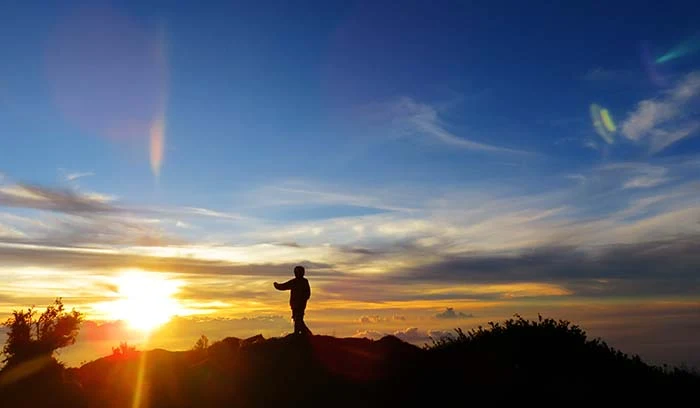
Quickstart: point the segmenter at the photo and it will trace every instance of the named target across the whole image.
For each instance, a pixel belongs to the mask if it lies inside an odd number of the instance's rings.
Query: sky
[[[295,264],[305,265],[312,290],[306,320],[314,333],[377,338],[390,333],[420,345],[447,333],[519,315],[569,320],[616,347],[654,363],[700,365],[700,137],[700,31],[697,2],[577,2],[576,6],[546,2],[410,2],[352,1],[340,3],[262,1],[204,5],[193,2],[24,2],[4,5],[0,18],[0,318],[35,304],[39,310],[58,298],[87,315],[77,342],[61,354],[72,365],[106,355],[122,340],[144,347],[190,348],[202,333],[214,341],[229,336],[278,336],[292,331],[287,293],[275,291],[271,282],[288,280]],[[157,327],[145,334],[138,326]]]

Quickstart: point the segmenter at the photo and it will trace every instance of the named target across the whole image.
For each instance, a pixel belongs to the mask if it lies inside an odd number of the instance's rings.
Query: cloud
[[[228,213],[212,210],[204,208],[192,207],[184,207],[173,210],[159,209],[153,210],[156,212],[161,212],[165,213],[172,212],[176,214],[182,214],[198,216],[215,218],[227,220],[239,221],[244,220],[247,218],[239,214],[232,213]]]
[[[420,345],[428,344],[434,340],[446,338],[454,338],[453,333],[445,330],[435,330],[437,329],[423,330],[415,327],[411,327],[403,330],[396,331],[392,334],[402,340],[413,344]]]
[[[421,135],[448,146],[467,150],[499,153],[524,154],[524,151],[497,146],[460,137],[448,130],[446,125],[440,117],[437,109],[431,105],[419,102],[409,97],[402,97],[383,106],[378,110],[386,112],[390,119],[390,125],[400,136],[407,135]],[[373,106],[372,110],[377,110],[378,106]]]
[[[434,318],[443,319],[454,319],[469,318],[474,316],[471,314],[466,314],[462,312],[457,312],[451,307],[447,307],[444,311],[436,314]]]
[[[642,163],[621,163],[623,164],[610,165],[603,167],[604,170],[621,172],[626,175],[630,173],[631,177],[624,182],[623,189],[646,188],[650,188],[658,186],[667,182],[671,179],[667,176],[669,172],[667,168],[660,166],[654,166]]]
[[[454,338],[454,333],[449,331],[441,330],[428,330],[427,334],[430,339],[437,340],[447,338]]]
[[[191,225],[185,222],[178,220],[177,222],[176,220],[175,226],[178,228],[187,229],[191,229],[192,227]]]
[[[405,321],[407,317],[400,315],[395,315],[389,318],[382,317],[378,315],[364,315],[360,317],[359,322],[363,324],[376,324],[391,321],[389,320],[398,321]]]
[[[173,226],[175,231],[189,230],[195,227],[189,220],[195,218],[207,218],[244,222],[252,219],[235,214],[219,212],[205,208],[191,207],[177,207],[173,208],[128,206],[117,201],[116,197],[104,193],[88,192],[23,183],[0,184],[0,206],[11,209],[30,210],[32,214],[29,222],[21,222],[29,229],[13,228],[23,233],[29,242],[40,242],[47,245],[57,244],[68,245],[141,245],[148,246],[185,243],[183,239],[177,237],[167,230]],[[9,217],[9,213],[0,214]]]
[[[598,143],[595,142],[595,141],[588,139],[584,141],[583,146],[584,147],[594,150],[598,151],[599,149]]]
[[[1,224],[0,222],[0,238],[21,238],[25,236],[25,234],[20,231],[19,230],[9,226]]]
[[[199,275],[244,276],[257,277],[270,277],[289,276],[297,263],[245,263],[203,259],[189,256],[165,256],[145,255],[124,250],[69,247],[9,243],[0,243],[0,256],[4,267],[23,266],[46,267],[57,269],[80,270],[98,270],[104,272],[135,267],[147,271],[157,271]],[[328,269],[329,265],[316,262],[303,262],[307,268],[307,274],[313,273],[314,277],[343,277],[344,273]]]
[[[630,113],[622,123],[621,128],[622,134],[630,140],[636,142],[643,142],[649,145],[649,149],[653,153],[659,152],[675,142],[695,134],[700,130],[700,121],[697,115],[697,111],[693,110],[697,103],[700,95],[700,72],[692,72],[679,81],[673,88],[667,90],[656,99],[641,100],[634,111]]]
[[[22,234],[27,242],[40,242],[51,245],[110,245],[151,245],[181,242],[168,234],[159,226],[160,220],[133,214],[124,207],[117,206],[114,202],[114,197],[104,194],[61,189],[27,184],[0,184],[0,206],[30,211],[30,217],[14,217],[11,221]],[[5,212],[4,217],[12,216]]]
[[[386,320],[386,319],[381,317],[377,315],[372,315],[374,316],[361,316],[359,320],[360,323],[365,324],[374,324],[382,322]]]
[[[441,282],[447,286],[483,283],[547,282],[561,285],[577,295],[590,296],[650,295],[671,294],[690,294],[700,290],[695,271],[700,269],[700,255],[696,249],[700,244],[700,235],[674,237],[659,241],[630,244],[607,245],[589,250],[568,246],[550,246],[512,253],[494,254],[466,255],[410,269],[387,278],[413,284],[420,282]],[[507,294],[509,287],[505,286],[498,290]]]
[[[690,174],[681,160],[675,162],[669,161],[639,162],[620,162],[607,164],[593,169],[587,178],[603,189],[608,189],[621,197],[625,197],[635,194],[634,190],[648,189],[665,186],[672,189],[675,182],[683,182]]]
[[[66,181],[74,181],[81,178],[94,176],[96,174],[93,172],[63,172],[63,179]]]
[[[375,330],[363,330],[361,331],[357,331],[354,335],[353,333],[352,337],[359,338],[366,338],[376,340],[381,338],[387,335],[387,333],[380,332]]]
[[[105,196],[97,195],[87,195],[68,190],[63,190],[35,185],[23,184],[17,184],[15,185],[4,185],[0,186],[0,206],[23,208],[29,208],[69,213],[106,213],[115,211],[117,210],[105,201]]]
[[[680,125],[676,128],[668,130],[666,129],[654,129],[650,131],[651,135],[650,139],[651,151],[653,152],[657,152],[678,141],[692,135],[696,134],[700,128],[700,121],[689,121]]]
[[[652,265],[657,271],[636,284],[639,291],[650,294],[656,286],[685,293],[694,286],[682,284],[689,278],[678,275],[680,269],[647,257],[650,243],[656,243],[688,265],[695,265],[689,251],[680,251],[684,241],[695,242],[700,231],[700,208],[696,201],[698,182],[669,183],[696,175],[698,166],[658,162],[662,164],[620,163],[581,173],[587,182],[543,194],[525,195],[494,191],[470,191],[432,186],[411,191],[412,212],[399,211],[335,220],[246,224],[215,223],[222,237],[236,244],[216,242],[209,228],[177,229],[177,218],[162,218],[177,213],[156,208],[149,211],[110,202],[102,204],[113,209],[107,212],[58,213],[41,210],[21,219],[0,214],[4,230],[13,229],[21,234],[3,234],[0,255],[4,266],[112,271],[123,267],[204,276],[243,276],[264,279],[289,275],[292,265],[307,261],[318,266],[313,272],[317,300],[352,299],[359,302],[408,301],[427,299],[445,301],[437,307],[462,305],[448,302],[454,299],[504,300],[509,298],[574,296],[587,292],[599,297],[630,293],[634,288],[630,277],[618,275],[608,265],[618,253],[625,261],[618,271],[625,270],[628,263],[646,274]],[[212,285],[199,294],[215,300],[236,289],[223,285],[221,291]],[[237,291],[237,296],[259,298],[261,289],[250,286]],[[639,253],[622,251],[625,245],[638,246]],[[195,226],[200,219],[186,218],[182,221]],[[24,191],[17,198],[37,200]],[[186,240],[175,234],[188,234]],[[608,279],[607,285],[595,280]],[[60,208],[59,204],[41,207]],[[361,190],[358,195],[372,195]]]
[[[337,186],[325,185],[317,182],[296,180],[290,180],[257,189],[245,197],[252,206],[258,208],[262,206],[267,207],[293,207],[297,206],[313,207],[317,212],[320,206],[328,208],[334,206],[355,207],[359,209],[376,210],[376,212],[407,212],[414,211],[414,208],[398,204],[397,201],[411,201],[409,200],[400,200],[407,194],[399,194],[395,191],[391,195],[383,188],[369,189],[365,188],[362,192],[352,191],[356,189],[346,187],[340,191]]]
[[[411,343],[421,342],[427,340],[427,332],[418,331],[420,330],[415,327],[411,327],[403,330],[394,331],[393,335],[404,341]]]
[[[616,81],[630,74],[629,72],[622,70],[608,69],[600,67],[595,67],[586,72],[582,77],[583,81],[597,82],[601,82]]]
[[[666,182],[669,178],[662,177],[644,176],[640,176],[642,177],[637,177],[625,182],[623,188],[627,189],[630,188],[649,188],[657,186]]]

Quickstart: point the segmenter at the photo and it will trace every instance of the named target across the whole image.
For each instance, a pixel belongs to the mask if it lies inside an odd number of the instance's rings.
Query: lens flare
[[[144,381],[146,376],[147,362],[147,352],[145,351],[141,353],[140,352],[137,374],[135,385],[134,394],[132,402],[132,408],[140,408],[144,403],[145,398],[144,395]]]
[[[150,163],[153,174],[157,179],[160,175],[161,167],[163,162],[165,145],[165,112],[167,101],[167,79],[164,72],[160,79],[162,82],[161,89],[163,90],[160,103],[161,109],[154,118],[150,128]],[[157,52],[157,57],[163,67],[167,66],[167,62],[165,46],[165,36],[163,28],[159,32]]]
[[[616,131],[616,126],[608,110],[594,103],[590,105],[590,115],[595,130],[598,135],[609,144],[615,143],[613,136]]]
[[[150,134],[150,163],[153,174],[157,177],[160,175],[160,170],[163,160],[163,154],[165,139],[165,121],[163,116],[161,116],[155,120],[151,127]]]
[[[699,50],[700,50],[700,36],[695,36],[679,44],[663,55],[655,60],[656,64],[661,64],[686,56],[693,54]]]
[[[86,6],[74,9],[73,13],[60,18],[52,31],[46,48],[45,69],[53,103],[68,123],[86,135],[100,137],[121,143],[128,141],[144,147],[149,140],[152,147],[151,164],[155,174],[160,174],[164,151],[164,129],[167,94],[168,65],[165,53],[165,31],[162,26],[147,26],[125,14],[106,6]]]
[[[613,133],[616,131],[616,127],[614,122],[607,109],[601,109],[600,112],[602,122],[605,128],[608,132]]]
[[[51,363],[51,355],[40,355],[40,356],[21,363],[0,373],[0,387],[19,381],[32,375],[40,371]]]

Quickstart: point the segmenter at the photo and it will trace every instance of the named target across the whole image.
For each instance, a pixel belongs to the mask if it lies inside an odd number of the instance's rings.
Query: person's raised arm
[[[286,290],[290,290],[294,279],[292,279],[284,283],[282,283],[274,282],[274,287],[278,290],[282,290],[280,291]]]

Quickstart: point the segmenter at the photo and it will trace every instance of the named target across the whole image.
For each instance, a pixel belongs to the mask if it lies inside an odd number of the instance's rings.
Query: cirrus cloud
[[[659,152],[677,141],[696,134],[700,128],[700,118],[694,110],[700,96],[700,72],[696,71],[688,74],[672,88],[666,91],[657,98],[643,100],[638,103],[636,109],[630,113],[621,125],[621,133],[631,141],[646,143],[652,153]]]

